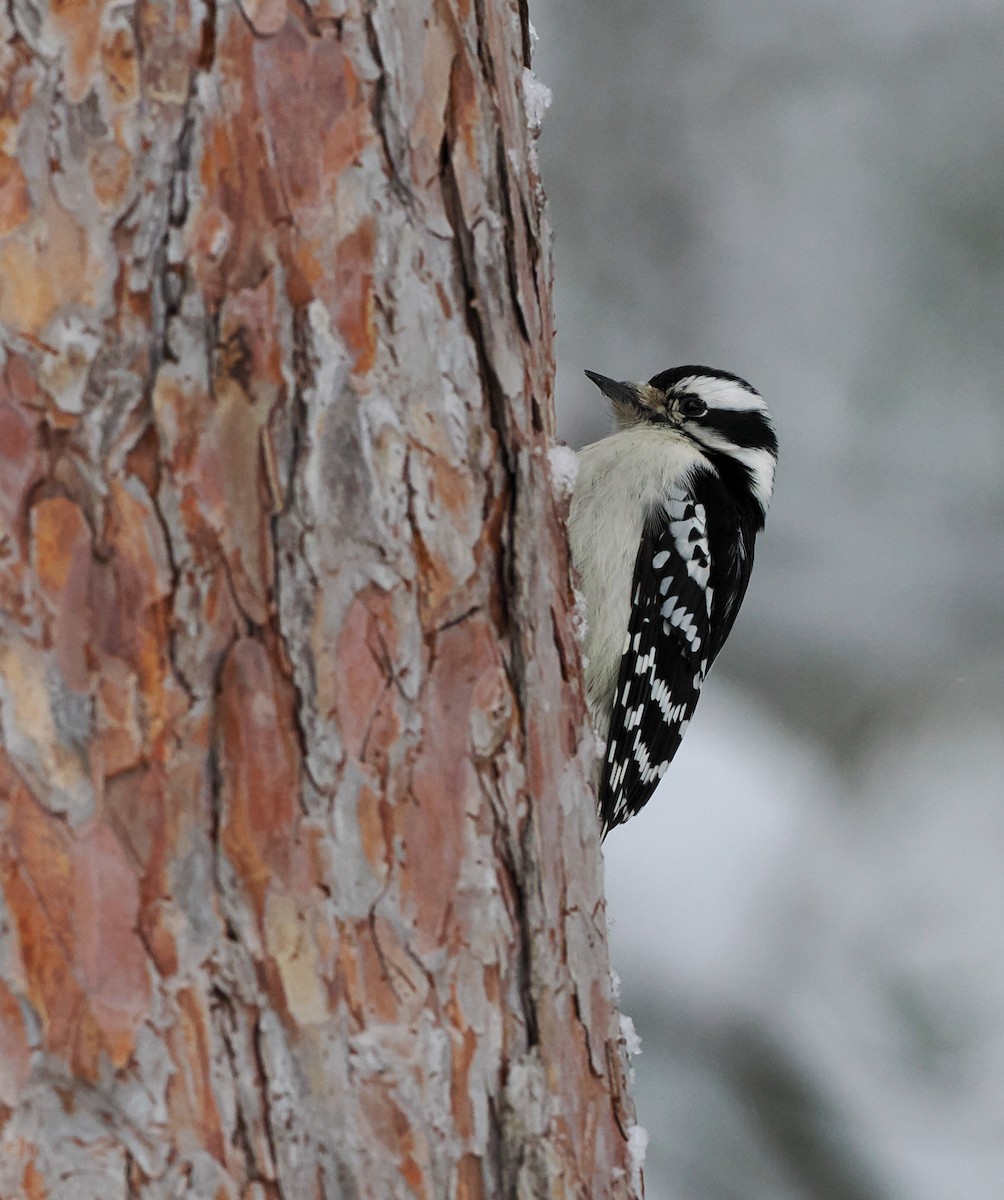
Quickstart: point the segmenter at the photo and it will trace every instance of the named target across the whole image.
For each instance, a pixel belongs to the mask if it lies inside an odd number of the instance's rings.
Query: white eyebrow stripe
[[[745,388],[733,381],[705,375],[693,375],[680,380],[674,384],[672,390],[678,394],[691,390],[700,396],[709,406],[718,409],[740,411],[744,410],[757,411],[767,411],[767,405],[760,393]]]

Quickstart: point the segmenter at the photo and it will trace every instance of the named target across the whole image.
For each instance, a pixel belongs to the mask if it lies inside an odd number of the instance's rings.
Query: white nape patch
[[[673,385],[673,391],[677,393],[692,392],[705,401],[709,408],[738,411],[746,410],[759,411],[767,411],[767,404],[759,393],[745,388],[733,381],[705,375],[695,375],[684,378]]]
[[[773,493],[776,465],[776,457],[767,450],[737,447],[727,439],[708,427],[702,427],[695,435],[705,447],[713,451],[720,451],[746,466],[751,476],[751,490],[766,515]]]
[[[733,448],[730,453],[747,467],[751,475],[753,492],[765,513],[770,503],[773,494],[776,466],[776,458],[766,450],[745,448],[741,449]]]

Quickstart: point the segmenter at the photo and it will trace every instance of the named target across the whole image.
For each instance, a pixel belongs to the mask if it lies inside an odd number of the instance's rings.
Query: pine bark
[[[633,1120],[609,984],[600,867],[562,510],[546,454],[553,431],[551,265],[536,159],[526,3],[507,0],[207,0],[12,0],[0,20],[0,317],[4,332],[0,422],[0,1197],[146,1199],[630,1197],[636,1189],[627,1143]]]

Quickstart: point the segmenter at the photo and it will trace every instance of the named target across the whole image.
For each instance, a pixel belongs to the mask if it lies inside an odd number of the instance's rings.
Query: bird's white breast
[[[645,515],[664,499],[672,486],[685,481],[695,466],[711,464],[692,444],[673,429],[657,430],[648,425],[618,432],[582,449],[569,518],[569,533],[573,560],[586,602],[588,624],[586,686],[593,719],[601,735],[606,736],[612,700],[630,617],[632,578]]]

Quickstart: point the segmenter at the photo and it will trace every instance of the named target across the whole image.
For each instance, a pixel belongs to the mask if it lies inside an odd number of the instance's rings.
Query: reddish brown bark
[[[1,25],[0,318],[4,324],[0,459],[0,1196],[50,1197],[590,1197],[632,1195],[626,1135],[632,1120],[612,1007],[577,647],[571,634],[565,538],[545,452],[552,432],[550,266],[525,91],[527,13],[505,0],[245,1],[239,6],[66,0],[45,10],[14,0]]]

